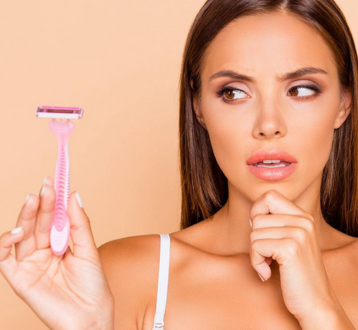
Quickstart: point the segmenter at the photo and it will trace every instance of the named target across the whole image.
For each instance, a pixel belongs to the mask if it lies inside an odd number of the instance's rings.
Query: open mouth
[[[277,167],[285,167],[291,164],[290,162],[280,161],[276,162],[274,162],[268,163],[260,162],[253,164],[253,166],[260,167],[274,168]]]
[[[261,180],[272,181],[282,180],[289,177],[295,171],[297,167],[297,163],[292,163],[280,161],[279,163],[269,163],[259,162],[248,166],[251,173]]]

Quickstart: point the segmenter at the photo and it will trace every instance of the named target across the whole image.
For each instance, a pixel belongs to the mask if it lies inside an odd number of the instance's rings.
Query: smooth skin
[[[171,268],[165,325],[166,329],[300,329],[309,312],[325,321],[327,326],[334,321],[320,312],[326,298],[346,322],[349,330],[350,321],[358,328],[356,300],[358,289],[355,278],[358,268],[357,239],[341,232],[328,225],[323,218],[320,206],[320,189],[323,170],[330,153],[334,129],[340,128],[350,113],[350,95],[347,90],[340,99],[337,69],[329,48],[320,35],[314,29],[291,14],[283,13],[244,17],[230,23],[217,35],[206,51],[201,73],[203,98],[194,100],[194,108],[197,119],[208,132],[217,162],[228,179],[229,201],[212,217],[181,231],[172,233]],[[254,152],[261,149],[280,149],[293,155],[298,160],[296,172],[282,181],[266,181],[257,179],[248,169],[246,161]],[[149,330],[155,311],[155,288],[148,297],[141,329]],[[325,70],[327,74],[310,74],[281,81],[277,77],[304,67],[313,67]],[[254,82],[228,77],[209,78],[221,70],[231,70],[255,78]],[[321,94],[307,88],[293,88],[301,85],[312,85],[321,89]],[[262,200],[266,201],[266,207],[258,213],[253,211]],[[219,97],[216,93],[225,87],[236,89]],[[269,280],[262,283],[257,274],[260,269]],[[249,224],[250,215],[253,220],[253,230]],[[264,260],[271,268],[262,266]],[[335,294],[329,299],[331,288]],[[157,278],[153,278],[154,289]]]
[[[302,329],[297,319],[288,309],[283,295],[279,261],[271,260],[266,282],[262,282],[257,273],[257,264],[262,264],[262,255],[273,254],[274,245],[266,252],[253,243],[259,236],[259,229],[271,229],[260,233],[267,239],[290,234],[273,230],[288,228],[294,222],[295,228],[311,221],[308,238],[311,249],[302,250],[313,254],[299,260],[306,268],[300,269],[298,285],[306,281],[311,284],[316,262],[319,283],[328,281],[344,311],[357,329],[358,325],[356,298],[358,294],[356,275],[358,264],[357,239],[344,234],[329,226],[322,217],[319,202],[319,190],[323,168],[328,158],[334,129],[340,127],[349,114],[349,94],[343,103],[339,100],[337,71],[328,47],[314,30],[293,16],[285,14],[271,14],[258,17],[253,16],[242,18],[226,26],[207,49],[205,65],[202,72],[203,92],[202,103],[195,102],[195,112],[199,121],[208,131],[216,158],[229,182],[229,201],[210,218],[183,230],[171,233],[170,268],[167,307],[164,320],[166,329],[208,330],[227,329]],[[21,211],[17,225],[24,225],[24,233],[12,238],[8,232],[0,237],[0,270],[16,292],[51,329],[71,329],[58,327],[57,322],[68,315],[64,326],[70,322],[77,329],[106,329],[107,325],[94,325],[95,319],[110,319],[112,292],[114,300],[114,328],[120,330],[152,330],[154,319],[158,279],[160,239],[159,235],[147,235],[128,237],[105,243],[96,251],[88,219],[76,203],[73,192],[70,198],[69,211],[74,248],[73,255],[68,252],[63,260],[51,255],[49,248],[49,217],[45,222],[44,216],[54,205],[53,188],[48,188],[40,204],[37,196],[31,195],[28,204]],[[291,153],[298,161],[297,171],[287,179],[273,183],[259,180],[247,170],[246,159],[258,149],[278,148]],[[327,71],[328,75],[314,74],[281,82],[276,80],[276,76],[305,66],[315,66]],[[256,83],[238,81],[232,78],[220,78],[209,80],[210,76],[222,69],[229,69],[255,77]],[[236,93],[234,103],[228,104],[214,94],[225,85],[243,90]],[[299,100],[297,96],[315,94],[308,89],[290,90],[304,82],[320,86],[322,93],[308,100]],[[257,215],[254,206],[263,202],[269,206],[281,202],[279,217],[267,212],[269,208]],[[285,278],[291,293],[295,290],[295,277],[291,275]],[[302,248],[303,236],[292,236]],[[16,258],[11,256],[10,249],[15,242]],[[36,234],[40,228],[48,228],[42,236]],[[253,246],[258,254],[254,259],[251,253]],[[301,296],[310,304],[312,296]],[[110,310],[104,318],[100,310]],[[249,224],[250,214],[253,219],[253,229]],[[55,285],[55,291],[49,291],[51,283]],[[269,194],[269,190],[275,190],[278,195]],[[305,211],[297,216],[298,209]],[[36,241],[43,242],[35,248]],[[64,283],[71,283],[70,290]],[[25,241],[23,235],[32,239]]]
[[[78,204],[73,192],[70,196],[68,210],[71,226],[71,233],[73,245],[73,251],[69,248],[63,256],[56,256],[52,253],[50,245],[50,231],[54,213],[55,199],[54,180],[48,176],[45,192],[41,198],[31,193],[27,202],[22,208],[15,226],[22,226],[23,230],[19,234],[4,233],[0,238],[0,270],[14,291],[38,316],[51,330],[110,329],[113,325],[113,296],[111,292],[101,264],[99,254],[92,235],[89,220],[84,211]],[[13,244],[15,244],[15,257],[10,253]]]
[[[326,329],[350,329],[352,324],[358,329],[357,305],[358,287],[356,276],[358,265],[358,239],[345,234],[328,225],[323,219],[319,202],[320,185],[324,166],[328,159],[334,130],[340,127],[349,115],[350,94],[346,92],[343,101],[339,97],[337,70],[329,49],[320,35],[309,26],[291,15],[281,13],[241,18],[227,25],[216,37],[207,50],[201,74],[203,90],[202,100],[195,99],[195,113],[199,121],[208,131],[215,156],[229,183],[229,201],[211,217],[187,228],[170,234],[171,240],[169,282],[164,329],[182,329],[240,329],[291,330],[308,329],[310,325],[297,318],[313,311],[317,321],[325,322]],[[108,242],[100,247],[105,271],[115,298],[115,329],[152,330],[155,313],[159,265],[160,237],[156,235],[144,235]],[[273,182],[259,180],[249,172],[245,161],[259,149],[281,149],[295,156],[298,162],[296,172],[285,180]],[[322,68],[329,74],[312,74],[279,82],[275,77],[307,66]],[[251,83],[227,77],[209,78],[220,70],[231,70],[254,77],[257,82]],[[315,304],[322,307],[327,296],[334,309],[344,323],[344,327],[339,326],[336,318],[321,314]],[[234,92],[234,101],[229,104],[215,94],[225,86],[243,90]],[[321,87],[320,95],[306,88],[293,89],[303,83]],[[257,274],[261,270],[268,279],[263,283]],[[296,97],[318,95],[305,100]],[[257,244],[260,240],[266,243],[271,239],[272,244]],[[249,223],[250,215],[253,220],[253,229]],[[225,93],[226,98],[233,97],[232,93]],[[263,256],[270,269],[263,265]],[[291,267],[284,267],[287,259]],[[314,324],[312,329],[321,328]]]

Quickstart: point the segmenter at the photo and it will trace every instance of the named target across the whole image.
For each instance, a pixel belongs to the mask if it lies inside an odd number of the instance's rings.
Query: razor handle
[[[68,146],[69,138],[74,129],[74,125],[68,118],[66,122],[57,122],[56,119],[52,119],[49,124],[50,130],[57,136],[58,144],[58,154],[55,177],[54,187],[56,195],[55,208],[54,217],[52,223],[50,237],[50,241],[52,252],[56,255],[60,256],[64,254],[68,248],[70,235],[70,223],[67,211],[69,198],[70,176],[70,172],[69,151]]]

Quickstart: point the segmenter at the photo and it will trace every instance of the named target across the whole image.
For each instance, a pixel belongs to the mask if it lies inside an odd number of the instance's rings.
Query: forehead
[[[332,74],[336,73],[336,69],[334,59],[330,49],[321,35],[315,29],[292,14],[284,13],[266,13],[264,14],[247,16],[239,18],[231,22],[221,30],[206,49],[202,74],[204,80],[208,79],[211,75],[222,69],[238,69],[240,73],[247,74],[257,77],[265,75],[275,76],[288,71],[292,71],[301,67],[310,66],[319,67]]]

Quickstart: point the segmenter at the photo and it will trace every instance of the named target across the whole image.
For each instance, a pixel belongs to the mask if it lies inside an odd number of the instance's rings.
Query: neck
[[[257,195],[245,196],[229,183],[229,197],[226,203],[213,217],[206,220],[211,233],[212,238],[211,242],[213,251],[218,254],[226,255],[245,254],[249,254],[250,244],[250,236],[251,228],[249,222],[249,215],[253,204],[258,197],[265,192],[264,190]],[[294,193],[294,188],[291,192],[291,199],[289,192],[285,192],[282,188],[278,191],[306,212],[314,217],[314,221],[319,245],[322,251],[331,249],[334,244],[333,237],[337,232],[334,228],[327,224],[322,215],[320,204],[320,190],[321,176],[314,183],[298,196],[292,197]]]

